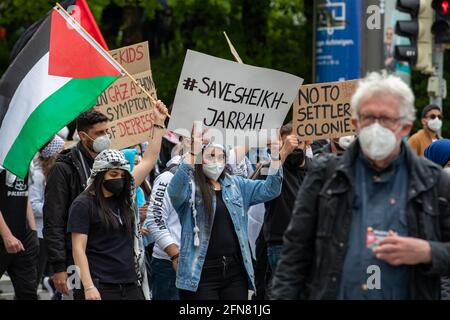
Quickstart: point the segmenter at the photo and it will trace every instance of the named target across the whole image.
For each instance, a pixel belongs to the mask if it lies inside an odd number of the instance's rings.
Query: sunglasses
[[[442,118],[442,115],[436,115],[432,114],[434,115],[430,115],[428,118],[432,120],[436,119],[437,118],[441,120],[442,120],[443,116]]]

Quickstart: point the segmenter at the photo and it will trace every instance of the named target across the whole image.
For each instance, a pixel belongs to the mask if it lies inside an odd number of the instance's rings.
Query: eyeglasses
[[[437,118],[441,120],[442,120],[443,116],[442,118],[442,115],[437,115],[433,114],[427,117],[432,120],[433,120]]]
[[[363,124],[372,124],[376,122],[376,121],[383,126],[387,126],[389,127],[393,126],[399,121],[405,118],[403,117],[399,117],[397,118],[382,116],[364,115],[360,115],[360,122]]]

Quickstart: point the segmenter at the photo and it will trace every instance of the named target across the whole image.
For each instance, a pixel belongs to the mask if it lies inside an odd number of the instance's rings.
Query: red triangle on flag
[[[65,18],[63,14],[54,9],[51,16],[51,24],[49,54],[49,75],[60,76],[74,78],[87,78],[101,76],[120,76],[121,74],[108,58],[103,55],[100,50],[88,36],[85,32],[74,26],[69,21],[70,18]]]
[[[76,2],[72,9],[70,13],[81,25],[89,34],[93,36],[96,41],[105,49],[108,50],[107,44],[106,43],[97,24],[87,3],[86,0],[76,0]]]

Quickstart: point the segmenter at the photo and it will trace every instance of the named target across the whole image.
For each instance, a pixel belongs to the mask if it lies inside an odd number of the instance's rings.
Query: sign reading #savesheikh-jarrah
[[[201,121],[204,126],[219,129],[224,135],[227,130],[242,131],[253,131],[280,128],[303,81],[302,78],[283,72],[233,62],[197,52],[188,49],[179,81],[169,124],[169,129],[182,134],[191,130],[194,121]]]

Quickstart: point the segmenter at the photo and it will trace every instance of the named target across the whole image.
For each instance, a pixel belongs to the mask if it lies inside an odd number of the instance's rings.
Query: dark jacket
[[[265,203],[266,210],[263,227],[264,240],[271,245],[281,245],[283,242],[283,236],[290,221],[292,216],[292,209],[294,206],[296,196],[306,174],[307,166],[310,161],[308,157],[304,166],[300,167],[300,165],[304,159],[303,155],[296,161],[298,161],[295,165],[286,161],[283,165],[283,181],[281,194],[276,198]]]
[[[332,155],[319,157],[312,164],[297,197],[292,219],[284,238],[284,246],[273,282],[272,299],[336,299],[345,257],[352,216],[354,166],[360,149],[359,142],[355,141],[341,158]],[[412,266],[410,287],[412,299],[440,299],[440,276],[450,275],[450,208],[448,198],[438,197],[438,194],[449,194],[448,188],[450,177],[433,163],[417,156],[405,145],[409,178],[407,212],[409,236],[429,240],[432,253],[432,264]]]
[[[44,226],[43,233],[48,249],[49,260],[55,272],[59,272],[66,271],[66,269],[73,261],[71,253],[71,243],[70,234],[66,233],[69,209],[73,201],[86,187],[86,182],[94,161],[88,157],[79,142],[76,146],[71,149],[64,151],[59,157],[50,172],[46,184],[44,206],[43,205]],[[85,159],[84,163],[86,170],[84,170],[83,165],[80,161],[80,155]]]

